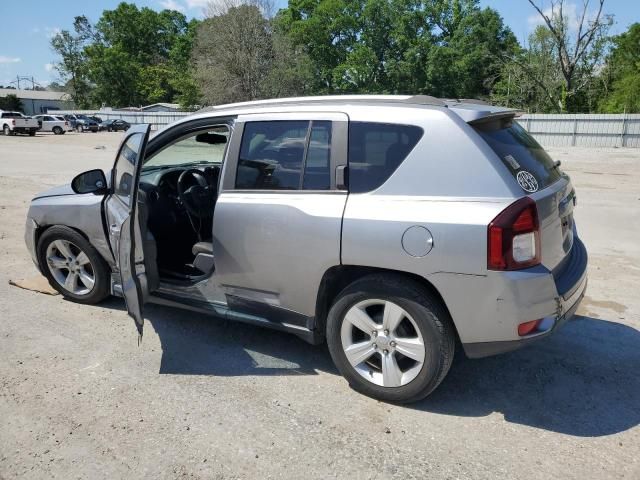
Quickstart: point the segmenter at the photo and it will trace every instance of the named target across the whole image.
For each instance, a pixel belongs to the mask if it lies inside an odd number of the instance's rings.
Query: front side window
[[[143,138],[143,133],[137,133],[130,136],[122,147],[114,169],[114,194],[124,203],[129,206],[131,196],[133,191],[136,162]]]
[[[269,121],[247,122],[244,127],[235,183],[235,189],[262,190],[330,190],[330,165],[331,121],[295,121]]]
[[[404,160],[422,137],[423,131],[420,127],[408,125],[390,124],[367,122],[350,122],[349,129],[348,159],[349,185],[350,192],[357,193],[369,192],[381,186],[393,173]]]

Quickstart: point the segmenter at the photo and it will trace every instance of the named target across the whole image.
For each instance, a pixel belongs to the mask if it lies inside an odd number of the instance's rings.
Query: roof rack
[[[442,106],[446,107],[447,105],[445,101],[436,97],[425,95],[414,95],[404,100],[405,103],[425,105]]]
[[[487,105],[491,106],[490,105],[492,104],[484,100],[479,99],[457,98],[455,99],[446,99],[445,101],[448,103],[455,103],[459,104],[464,103],[468,104]]]

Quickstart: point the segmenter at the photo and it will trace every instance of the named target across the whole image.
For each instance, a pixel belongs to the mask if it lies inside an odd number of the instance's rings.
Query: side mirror
[[[94,169],[81,173],[74,178],[71,183],[72,190],[76,193],[83,194],[89,193],[102,194],[106,193],[107,189],[107,183],[105,175],[103,171],[99,169]]]

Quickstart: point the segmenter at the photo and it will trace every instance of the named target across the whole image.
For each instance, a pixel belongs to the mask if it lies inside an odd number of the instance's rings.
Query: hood
[[[42,192],[40,192],[34,197],[34,201],[36,199],[48,197],[70,195],[77,195],[72,189],[70,184],[66,184],[51,188]]]

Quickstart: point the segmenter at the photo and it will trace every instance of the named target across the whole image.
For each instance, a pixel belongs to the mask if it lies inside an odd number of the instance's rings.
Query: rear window
[[[384,183],[393,173],[404,160],[423,135],[423,130],[418,126],[364,122],[350,122],[349,127],[348,159],[349,165],[349,191],[355,193],[361,193],[374,190]]]
[[[509,119],[479,124],[475,126],[476,130],[499,157],[524,191],[531,193],[545,188],[560,179],[562,174],[550,157],[531,135],[515,121]]]

